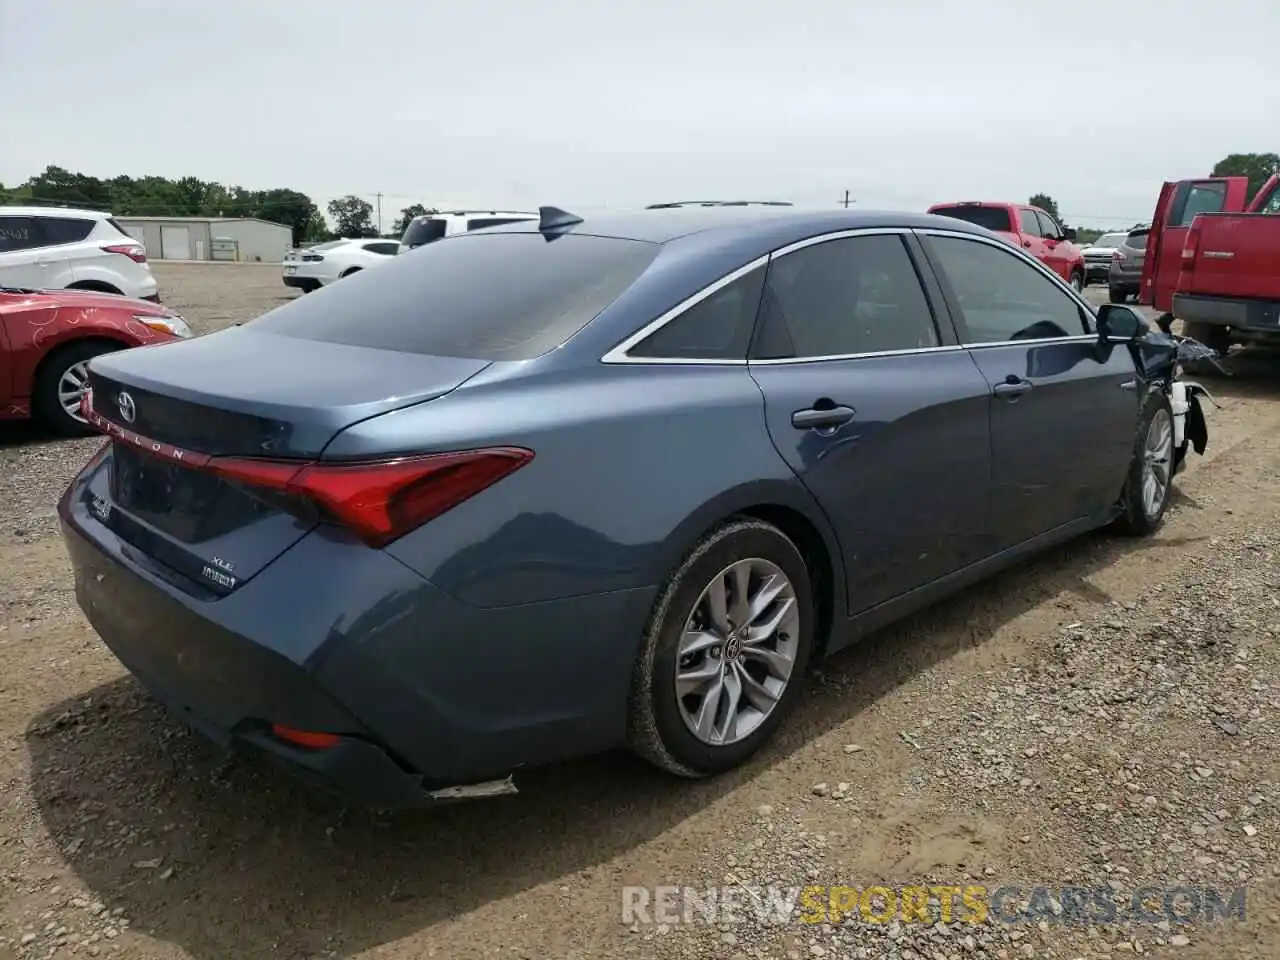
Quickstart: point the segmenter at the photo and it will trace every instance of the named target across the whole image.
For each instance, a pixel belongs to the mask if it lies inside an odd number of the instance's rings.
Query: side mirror
[[[1099,343],[1131,343],[1145,335],[1150,329],[1146,319],[1136,311],[1125,305],[1108,303],[1100,306],[1097,317],[1097,330]]]
[[[1078,234],[1075,228],[1066,227],[1062,229],[1063,239],[1070,241],[1076,241]]]

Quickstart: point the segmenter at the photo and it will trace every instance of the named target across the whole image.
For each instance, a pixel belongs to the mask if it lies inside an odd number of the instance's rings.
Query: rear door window
[[[937,208],[931,211],[935,215],[945,216],[964,221],[997,232],[1013,232],[1008,208],[961,204],[954,206]]]
[[[548,238],[539,233],[462,233],[427,246],[411,257],[395,257],[378,270],[361,272],[325,290],[326,297],[304,297],[281,306],[247,325],[261,332],[377,349],[498,361],[532,359],[556,347],[580,330],[643,274],[659,253],[660,245],[641,241],[567,234]]]
[[[401,243],[410,247],[420,246],[443,238],[446,234],[447,222],[441,218],[421,218],[411,222],[401,239]]]
[[[939,346],[940,339],[927,298],[913,262],[899,235],[842,238],[815,244],[777,258],[771,263],[761,313],[760,330],[753,351],[755,359],[844,357]]]
[[[82,241],[87,238],[93,229],[95,221],[83,218],[49,217],[41,217],[40,222],[40,227],[43,234],[44,242],[50,245],[68,244]]]
[[[1031,236],[1039,237],[1044,235],[1043,228],[1039,220],[1035,211],[1027,209],[1021,209],[1019,212],[1019,225],[1021,233]]]
[[[0,216],[0,253],[32,249],[43,245],[35,218],[23,216]]]

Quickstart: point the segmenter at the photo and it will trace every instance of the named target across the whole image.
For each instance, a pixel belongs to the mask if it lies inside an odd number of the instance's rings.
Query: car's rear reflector
[[[294,745],[312,749],[326,749],[338,745],[342,738],[334,734],[299,730],[294,728],[279,724],[272,724],[272,734],[279,739]]]

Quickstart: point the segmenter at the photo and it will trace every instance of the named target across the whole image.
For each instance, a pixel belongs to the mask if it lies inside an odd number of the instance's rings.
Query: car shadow
[[[0,449],[25,446],[41,443],[47,443],[63,439],[35,421],[27,420],[0,423]]]
[[[603,864],[662,834],[729,792],[764,774],[816,737],[860,714],[913,678],[963,651],[982,646],[1004,625],[1043,602],[1066,593],[1092,603],[1111,599],[1091,582],[1092,575],[1134,550],[1166,550],[1186,543],[1175,538],[1136,541],[1099,534],[1082,538],[882,631],[829,659],[809,682],[806,696],[774,742],[744,768],[708,782],[674,780],[621,753],[535,771],[518,779],[520,795],[416,812],[351,811],[255,761],[231,758],[177,724],[128,677],[106,684],[40,714],[27,729],[33,789],[41,816],[59,851],[92,894],[131,918],[133,928],[180,946],[194,958],[298,956],[330,951],[345,956],[407,936],[497,900]],[[270,909],[253,901],[253,891],[272,890]],[[1077,616],[1064,608],[1064,623]]]

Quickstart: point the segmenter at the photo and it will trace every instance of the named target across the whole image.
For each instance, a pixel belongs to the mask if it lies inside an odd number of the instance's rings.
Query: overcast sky
[[[1047,191],[1070,222],[1114,226],[1149,218],[1160,180],[1206,173],[1224,154],[1280,149],[1280,4],[1265,0],[1122,0],[1089,4],[1066,0],[768,0],[140,0],[0,0],[0,182],[14,185],[53,163],[94,175],[189,175],[252,188],[293,187],[321,203],[347,192],[381,200],[387,225],[404,204],[596,207],[678,199],[775,197],[807,205],[835,205],[848,189],[859,205],[919,209],[944,199],[1011,199]]]

